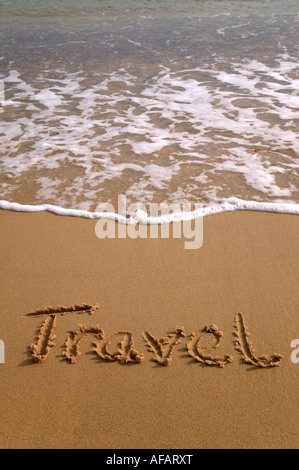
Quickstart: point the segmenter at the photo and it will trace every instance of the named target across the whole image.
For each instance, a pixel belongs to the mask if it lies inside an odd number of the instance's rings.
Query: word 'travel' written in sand
[[[201,330],[195,330],[188,337],[183,326],[177,326],[172,333],[160,339],[148,332],[144,332],[143,336],[147,349],[152,355],[152,360],[162,366],[169,366],[172,362],[174,348],[186,338],[186,352],[197,362],[207,366],[214,366],[222,368],[231,363],[233,359],[230,355],[219,356],[212,353],[219,347],[223,333],[215,324],[209,326],[205,325]],[[93,337],[93,351],[100,360],[118,362],[122,364],[135,363],[141,363],[144,359],[144,355],[136,350],[133,339],[133,334],[129,331],[119,331],[112,334],[102,329],[99,325],[91,326],[79,325],[78,329],[71,332],[67,335],[64,345],[63,357],[72,364],[77,362],[81,354],[80,345],[84,337],[89,336]],[[29,347],[33,361],[37,363],[44,362],[55,344],[56,335],[54,333],[58,316],[73,313],[86,313],[93,314],[100,305],[77,304],[69,307],[59,306],[55,308],[49,307],[28,314],[25,316],[36,317],[46,316],[39,328],[37,338]],[[275,353],[271,355],[257,356],[252,343],[249,339],[250,334],[242,313],[237,313],[234,320],[235,350],[239,352],[243,362],[256,367],[265,368],[281,366],[282,354]]]

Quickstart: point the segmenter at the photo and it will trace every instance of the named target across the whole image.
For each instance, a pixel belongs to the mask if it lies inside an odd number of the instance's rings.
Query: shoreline
[[[297,448],[298,422],[296,399],[298,365],[291,361],[291,343],[298,335],[297,289],[298,219],[295,215],[237,211],[218,214],[204,219],[203,244],[198,250],[185,250],[183,239],[98,239],[95,234],[96,221],[72,217],[57,217],[45,212],[30,214],[1,210],[1,309],[0,338],[5,343],[5,363],[0,363],[0,448],[61,448],[144,449],[247,448]],[[283,355],[279,367],[265,367],[245,362],[241,352],[237,350],[234,321],[241,311],[257,357]],[[41,362],[34,362],[30,344],[41,346],[37,353],[42,356],[48,341],[53,342]],[[205,362],[227,357],[233,358],[222,367]],[[43,316],[42,310],[50,305],[55,309]],[[67,311],[57,311],[56,306],[64,306]],[[77,346],[80,354],[72,362]],[[48,319],[56,315],[55,326]],[[123,354],[117,350],[123,340]],[[159,345],[166,354],[159,357]],[[162,361],[171,358],[167,368]],[[208,347],[210,340],[218,348]],[[47,320],[39,338],[41,326]]]
[[[112,220],[125,225],[141,223],[140,224],[150,225],[181,222],[191,220],[209,215],[235,211],[250,211],[265,212],[294,215],[299,215],[299,204],[295,203],[287,203],[263,202],[244,200],[235,197],[231,197],[224,199],[218,204],[212,204],[205,206],[201,203],[163,203],[159,204],[155,203],[150,203],[146,204],[135,202],[131,204],[127,207],[126,195],[118,195],[118,208],[119,212],[114,210],[113,204],[109,203],[102,203],[93,211],[63,207],[47,203],[36,205],[11,202],[4,200],[0,200],[0,210],[8,210],[18,212],[32,213],[41,212],[48,212],[57,215],[78,217],[90,219],[101,219]],[[150,208],[150,215],[147,214],[147,204]],[[105,207],[101,211],[97,210],[99,206]],[[192,211],[192,206],[196,207]]]

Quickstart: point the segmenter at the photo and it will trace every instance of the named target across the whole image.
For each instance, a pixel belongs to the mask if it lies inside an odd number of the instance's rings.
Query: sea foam
[[[57,215],[78,217],[92,219],[101,219],[114,220],[123,224],[163,224],[191,220],[205,216],[224,212],[245,210],[250,211],[257,211],[298,215],[299,213],[299,204],[274,203],[250,201],[245,201],[235,197],[230,197],[221,201],[221,203],[201,207],[189,212],[180,212],[160,215],[155,217],[151,217],[143,210],[137,209],[134,214],[128,216],[112,212],[93,212],[85,210],[65,208],[49,204],[35,205],[30,205],[22,204],[0,200],[0,209],[29,213],[46,211]]]

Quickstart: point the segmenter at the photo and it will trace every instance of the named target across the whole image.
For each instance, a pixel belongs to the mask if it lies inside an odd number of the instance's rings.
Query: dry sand
[[[263,448],[296,448],[299,435],[298,392],[299,365],[291,362],[291,340],[299,337],[298,304],[298,217],[265,213],[239,212],[209,216],[204,219],[204,244],[199,250],[184,250],[184,239],[98,239],[95,235],[95,221],[55,216],[47,213],[29,214],[1,211],[1,258],[0,337],[5,343],[5,363],[0,365],[0,448],[85,448],[126,449]],[[47,305],[55,308],[43,316],[26,314],[42,310]],[[59,306],[72,307],[71,311],[54,311]],[[249,330],[253,346],[247,343]]]

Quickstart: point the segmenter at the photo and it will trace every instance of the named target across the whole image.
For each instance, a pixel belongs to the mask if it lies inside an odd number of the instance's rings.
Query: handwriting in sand
[[[187,354],[197,362],[207,366],[214,366],[222,368],[231,363],[234,358],[229,355],[219,356],[213,355],[213,351],[219,347],[223,333],[215,324],[205,325],[202,329],[193,331],[188,337],[183,326],[177,326],[174,331],[163,338],[159,339],[149,332],[144,332],[143,336],[147,349],[152,355],[152,361],[162,366],[169,366],[172,361],[174,348],[182,342],[183,338],[187,339],[186,348]],[[92,350],[102,361],[116,361],[122,364],[132,363],[139,364],[144,360],[144,355],[136,350],[133,339],[133,334],[129,331],[119,331],[112,334],[102,329],[100,325],[92,326],[79,325],[79,329],[73,331],[67,335],[64,346],[63,357],[72,364],[76,363],[81,355],[80,344],[84,337],[89,336],[93,337]],[[85,313],[92,314],[98,309],[100,305],[82,304],[76,304],[69,307],[62,306],[50,307],[27,314],[30,317],[46,317],[41,324],[35,341],[29,347],[33,361],[39,363],[46,360],[51,350],[55,345],[54,341],[57,337],[54,333],[57,323],[58,316],[73,313],[81,314]],[[242,313],[237,313],[234,320],[235,350],[239,352],[242,362],[256,367],[265,368],[281,366],[282,355],[277,353],[270,355],[257,356],[252,343],[249,339],[250,334]]]

